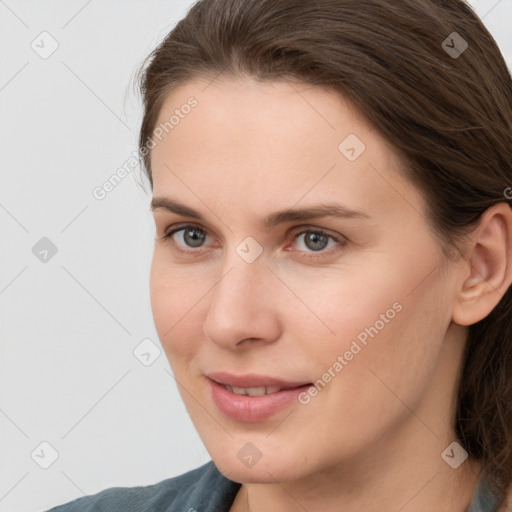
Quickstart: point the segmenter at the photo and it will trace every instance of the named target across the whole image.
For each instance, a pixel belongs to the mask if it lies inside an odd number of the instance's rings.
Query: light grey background
[[[0,386],[0,511],[35,512],[111,486],[147,485],[184,472],[210,460],[185,410],[163,352],[147,367],[132,352],[147,337],[160,348],[152,320],[148,284],[154,229],[149,209],[150,195],[138,183],[141,170],[137,167],[101,201],[93,196],[92,190],[106,181],[134,155],[141,113],[139,99],[130,86],[135,71],[143,59],[185,13],[192,1],[74,0],[46,1],[0,0],[0,226],[2,248],[0,270]],[[500,45],[510,67],[512,60],[512,0],[475,0],[471,1]],[[42,263],[31,250],[45,236],[57,247],[57,253]],[[52,39],[40,34],[46,30],[59,46],[49,58],[42,58],[31,46],[41,53],[51,50]],[[51,463],[52,449],[40,443],[48,442],[59,456],[46,470],[39,466]]]

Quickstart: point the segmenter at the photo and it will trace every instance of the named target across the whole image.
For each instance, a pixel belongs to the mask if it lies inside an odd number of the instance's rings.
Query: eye
[[[294,241],[304,237],[301,245],[303,248],[298,250],[307,258],[321,257],[331,253],[331,249],[337,245],[339,250],[347,243],[343,237],[330,234],[323,230],[318,228],[309,228],[293,235]],[[164,240],[172,240],[174,247],[179,253],[186,254],[197,254],[202,252],[204,242],[209,235],[205,230],[192,224],[176,226],[167,232],[162,238]],[[329,247],[329,240],[335,242]],[[182,248],[187,246],[189,249]]]
[[[294,240],[298,240],[303,239],[301,246],[306,249],[300,249],[301,252],[306,252],[305,256],[311,258],[320,257],[331,253],[331,249],[338,244],[338,249],[342,248],[347,242],[341,237],[332,235],[318,228],[309,228],[298,233],[294,236]],[[329,240],[331,240],[335,243],[328,247]]]
[[[179,226],[167,232],[162,238],[164,240],[169,240],[174,239],[174,235],[181,233],[178,237],[179,241],[178,243],[174,242],[173,244],[178,252],[188,254],[200,252],[196,249],[200,248],[205,239],[208,235],[206,231],[194,225],[187,224]],[[184,250],[181,246],[189,247],[193,250]]]

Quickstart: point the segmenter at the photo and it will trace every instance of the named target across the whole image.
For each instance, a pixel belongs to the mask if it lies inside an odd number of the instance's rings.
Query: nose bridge
[[[232,347],[247,338],[260,339],[272,339],[276,334],[278,313],[272,305],[272,282],[275,278],[266,265],[265,258],[261,254],[253,260],[244,257],[251,251],[250,245],[248,252],[246,244],[242,243],[231,251],[225,259],[220,279],[212,290],[209,305],[208,313],[204,323],[204,334],[216,344]],[[240,248],[246,250],[245,254]]]
[[[236,245],[227,244],[223,265],[222,273],[222,277],[215,288],[213,295],[215,300],[226,300],[245,301],[254,297],[257,301],[259,295],[265,291],[266,283],[272,278],[272,274],[266,266],[266,256],[263,251],[263,247],[252,237],[248,236]]]

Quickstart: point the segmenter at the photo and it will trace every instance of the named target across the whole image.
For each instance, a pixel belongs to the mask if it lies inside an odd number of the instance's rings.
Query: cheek
[[[306,274],[296,278],[289,277],[287,281],[294,292],[296,299],[292,296],[282,312],[288,320],[286,324],[290,328],[301,333],[300,339],[313,343],[314,354],[340,354],[349,349],[352,340],[358,339],[363,343],[369,336],[367,330],[376,324],[377,331],[383,331],[399,316],[404,295],[401,291],[404,287],[400,276],[393,277],[389,267],[383,277],[353,268],[343,268],[324,273]]]
[[[316,315],[297,302],[303,318],[295,311],[297,322],[295,331],[300,333],[311,359],[316,361],[316,372],[333,371],[338,374],[344,374],[345,384],[353,380],[354,386],[363,379],[366,387],[371,382],[383,392],[387,390],[368,370],[372,370],[396,388],[411,382],[422,385],[434,370],[451,316],[449,283],[440,278],[439,270],[429,275],[436,260],[436,253],[425,248],[422,260],[408,258],[389,260],[380,266],[374,265],[365,273],[349,269],[321,280],[316,280],[314,289],[304,284],[294,289],[305,304],[311,305]],[[341,355],[344,361],[333,368],[338,359]]]
[[[330,362],[323,358],[323,363],[332,365],[338,355],[343,355],[346,362],[334,384],[332,397],[343,397],[350,405],[350,418],[358,423],[365,418],[375,420],[379,417],[383,425],[408,412],[403,403],[414,410],[424,395],[436,371],[450,317],[450,307],[448,294],[442,294],[445,286],[434,277],[412,293],[410,284],[396,276],[395,285],[379,290],[373,290],[363,302],[352,305],[347,323],[353,322],[347,336],[341,336],[334,352],[330,351]],[[357,304],[364,309],[364,314],[357,310]]]
[[[362,446],[368,446],[386,431],[390,432],[408,417],[410,409],[416,410],[425,394],[435,373],[449,317],[449,299],[439,300],[443,295],[444,284],[433,278],[411,294],[410,282],[398,271],[395,276],[388,274],[388,285],[378,286],[376,282],[362,294],[353,295],[353,300],[339,298],[339,292],[325,295],[322,307],[323,319],[336,331],[336,336],[324,337],[317,334],[316,338],[304,339],[308,344],[310,365],[315,368],[319,392],[301,410],[310,420],[319,438],[330,438],[333,445],[348,453]],[[351,439],[351,445],[347,446],[346,439]]]
[[[150,290],[151,304],[154,322],[160,341],[172,366],[173,361],[178,358],[191,359],[198,349],[196,345],[200,340],[197,333],[202,331],[202,326],[197,325],[197,315],[201,307],[200,301],[206,292],[204,283],[190,279],[182,269],[175,269],[155,250],[151,267],[150,278]]]

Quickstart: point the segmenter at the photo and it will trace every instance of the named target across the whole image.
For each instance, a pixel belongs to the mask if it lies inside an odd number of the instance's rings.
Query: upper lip
[[[263,387],[276,386],[283,388],[294,388],[311,383],[306,381],[287,381],[275,377],[253,374],[239,375],[239,376],[230,374],[226,372],[214,372],[205,375],[210,379],[220,384],[241,388]]]

